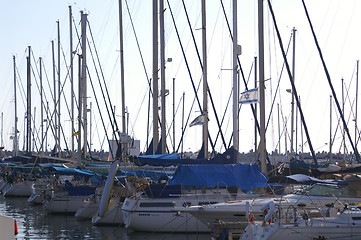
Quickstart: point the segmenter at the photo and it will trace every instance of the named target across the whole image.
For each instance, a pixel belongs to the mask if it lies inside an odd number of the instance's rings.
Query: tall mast
[[[56,98],[57,98],[56,78],[56,74],[55,59],[54,41],[53,40],[51,41],[52,47],[52,51],[53,69],[53,89],[54,93],[53,97],[54,109],[54,124],[55,132],[54,130],[55,138],[55,146],[57,150],[58,144],[58,138],[57,133],[58,135],[57,128],[58,127],[57,120],[58,120],[57,115],[57,102]]]
[[[16,63],[15,56],[13,56],[14,74],[14,129],[13,146],[13,156],[17,156],[18,154],[18,134],[17,125],[18,121],[17,112],[17,99],[16,74]]]
[[[267,174],[266,155],[266,149],[265,126],[265,99],[264,68],[264,37],[263,30],[264,32],[263,25],[263,0],[258,0],[258,27],[259,61],[259,76],[260,110],[260,143],[259,145],[260,149],[261,165],[261,169],[262,173]]]
[[[207,92],[208,88],[207,77],[207,48],[206,27],[206,1],[202,0],[202,42],[203,64],[203,70],[202,74],[203,76],[203,113],[204,117],[203,132],[203,139],[204,155],[207,160],[208,156],[208,97]],[[238,107],[238,102],[237,105]]]
[[[121,82],[121,88],[122,108],[122,129],[123,133],[126,133],[127,132],[126,127],[125,101],[125,88],[124,69],[124,60],[123,35],[123,30],[122,11],[122,0],[119,0],[119,25],[120,45],[120,58]]]
[[[160,39],[160,69],[161,77],[160,75],[161,87],[161,138],[162,154],[166,154],[166,104],[166,100],[165,95],[166,97],[165,80],[165,51],[164,30],[164,0],[159,0],[159,21],[160,35],[159,33]]]
[[[43,108],[44,110],[43,93],[43,89],[42,72],[42,59],[40,56],[39,61],[39,70],[40,88],[40,93],[41,105],[40,112],[41,124],[40,122],[41,130],[41,143],[40,150],[42,154],[44,150],[44,115]]]
[[[235,152],[235,162],[239,162],[238,158],[239,142],[239,128],[238,117],[239,95],[239,90],[237,74],[238,72],[238,61],[237,57],[238,53],[237,47],[238,48],[237,44],[238,40],[237,23],[237,0],[233,0],[233,145]]]
[[[69,75],[71,87],[71,112],[71,137],[71,155],[73,159],[74,157],[74,141],[75,137],[74,135],[75,131],[74,122],[74,78],[73,59],[73,44],[72,21],[72,8],[73,7],[69,6],[69,21],[70,49],[70,75]]]
[[[153,154],[155,154],[156,153],[159,140],[158,123],[158,31],[157,10],[157,1],[159,0],[153,0],[153,41],[152,39],[153,48],[152,46],[153,52],[153,105]]]
[[[82,136],[82,110],[83,98],[82,93],[83,95],[82,76],[82,72],[81,74],[82,65],[81,67],[82,61],[82,56],[78,54],[78,127],[77,136],[78,140],[77,149],[78,149],[77,154],[77,158],[79,162],[82,158]]]
[[[58,131],[57,135],[57,139],[58,145],[57,144],[58,152],[58,156],[61,157],[61,148],[60,144],[61,128],[61,111],[60,107],[61,97],[61,88],[60,69],[60,23],[58,19],[57,23],[58,39],[58,69],[57,67],[58,73],[58,105],[57,103],[58,122],[57,131]]]
[[[85,159],[87,155],[87,69],[86,48],[86,38],[87,40],[86,34],[87,18],[87,14],[81,12],[81,27],[82,35],[81,33],[82,54],[82,68],[81,72],[82,76],[81,75],[82,91],[82,110],[83,114],[82,116],[83,120],[82,125],[83,123],[83,146],[82,159]]]
[[[293,156],[294,150],[294,95],[291,91],[292,96],[291,107],[291,142],[290,146],[291,156]],[[292,74],[292,78],[293,84],[295,81],[295,53],[296,29],[294,28],[292,29],[293,35],[293,57]]]
[[[123,44],[124,46],[123,35],[123,31],[122,10],[122,0],[119,0],[119,22],[120,52],[120,60],[121,80],[121,97],[122,103],[121,108],[122,114],[121,112],[122,120],[122,131],[123,133],[127,133],[126,119],[125,94],[125,89],[124,68],[124,51]],[[121,156],[123,163],[125,160],[125,156],[127,144],[125,144],[124,148],[122,145],[122,152]]]
[[[31,131],[32,133],[31,122],[32,115],[31,106],[31,48],[29,45],[28,49],[27,66],[27,115],[26,113],[27,119],[27,128],[26,139],[27,137],[26,146],[26,152],[28,152],[28,154],[31,150],[31,140],[32,136]]]

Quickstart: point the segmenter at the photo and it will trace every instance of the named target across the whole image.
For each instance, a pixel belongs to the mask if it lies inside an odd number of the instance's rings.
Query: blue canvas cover
[[[208,187],[238,187],[244,191],[248,191],[252,189],[267,186],[266,181],[267,183],[268,178],[264,174],[260,172],[259,166],[255,164],[206,164],[202,165],[179,165],[171,180],[168,184],[181,184],[184,188],[191,187],[199,187],[203,186]]]
[[[65,175],[83,176],[87,176],[89,177],[95,175],[95,173],[90,171],[82,170],[74,168],[68,168],[52,166],[52,169],[56,171],[57,173]]]

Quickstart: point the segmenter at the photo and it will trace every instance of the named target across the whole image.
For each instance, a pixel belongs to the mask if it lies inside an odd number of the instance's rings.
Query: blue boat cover
[[[244,191],[248,191],[255,188],[263,187],[267,186],[268,177],[261,173],[258,165],[256,164],[206,164],[202,165],[179,165],[171,180],[168,184],[181,184],[184,188],[191,187],[199,187],[203,186],[208,187],[238,187]]]
[[[82,170],[74,168],[68,168],[52,166],[52,169],[59,173],[60,174],[68,175],[81,176],[92,176],[96,174],[94,172]]]

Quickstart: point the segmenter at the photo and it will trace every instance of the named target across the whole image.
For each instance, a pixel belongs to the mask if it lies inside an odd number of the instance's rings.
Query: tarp
[[[235,163],[234,152],[234,148],[231,148],[223,153],[217,154],[214,158],[209,160],[207,159],[192,159],[188,158],[183,160],[178,153],[166,154],[147,155],[139,156],[134,159],[134,163],[139,166],[149,165],[152,166],[176,166],[182,164],[198,164],[196,165],[203,164],[231,164]]]
[[[206,164],[204,165],[179,165],[171,180],[168,184],[180,184],[184,187],[199,187],[203,186],[208,187],[238,187],[244,191],[248,191],[255,188],[263,187],[267,185],[266,183],[268,179],[265,175],[261,173],[258,165],[254,164]]]
[[[57,173],[67,175],[84,176],[91,176],[95,175],[95,173],[90,171],[86,171],[74,168],[69,168],[59,167],[53,166],[52,169],[54,169]]]
[[[323,180],[305,175],[303,174],[293,174],[295,175],[283,176],[274,176],[269,178],[268,183],[279,183],[298,184],[313,184],[318,183],[327,184],[346,185],[347,185],[347,182],[342,180],[330,180],[332,179]]]

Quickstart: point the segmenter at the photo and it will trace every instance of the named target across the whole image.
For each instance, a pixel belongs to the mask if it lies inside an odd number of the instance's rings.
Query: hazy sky
[[[94,40],[88,35],[90,45],[95,56],[95,44],[112,103],[116,110],[118,123],[121,127],[120,108],[119,26],[118,1],[113,0],[53,1],[42,0],[26,1],[22,0],[10,1],[1,0],[0,17],[0,83],[4,88],[0,97],[0,107],[3,114],[3,138],[5,149],[12,149],[10,138],[13,134],[14,128],[13,54],[16,58],[18,77],[18,108],[20,139],[20,147],[23,146],[25,103],[27,46],[32,46],[33,62],[32,104],[35,109],[35,128],[39,132],[40,120],[40,103],[38,87],[38,58],[43,57],[46,75],[44,82],[49,107],[53,108],[50,91],[53,82],[52,69],[51,41],[55,41],[55,51],[57,55],[57,26],[56,21],[60,21],[61,43],[61,80],[64,85],[64,96],[69,98],[70,94],[67,70],[69,63],[69,5],[71,5],[74,19],[73,26],[80,32],[80,10],[86,11]],[[289,44],[292,29],[296,27],[295,80],[313,146],[316,151],[328,151],[330,128],[330,90],[310,29],[301,0],[273,0],[272,3],[285,50]],[[306,0],[306,4],[339,101],[342,97],[341,79],[344,79],[345,115],[353,140],[355,137],[355,115],[356,63],[360,56],[360,45],[361,1],[324,0],[312,1]],[[149,94],[148,81],[152,76],[152,8],[150,0],[123,1],[126,103],[129,114],[129,135],[141,141],[141,151],[146,145]],[[192,105],[195,94],[192,88],[190,77],[198,87],[202,72],[181,1],[169,0],[170,8],[165,0],[165,18],[166,58],[173,58],[166,65],[166,87],[170,93],[167,99],[167,124],[169,131],[168,147],[172,150],[173,139],[172,134],[173,106],[176,110],[175,125],[177,148],[181,137],[183,92],[185,101],[184,120],[192,120],[199,115],[198,104]],[[228,146],[232,129],[231,104],[227,106],[232,86],[231,57],[232,45],[224,14],[219,0],[208,0],[207,5],[208,82],[218,116]],[[282,69],[283,61],[266,0],[265,2],[265,78],[270,80],[266,82],[266,120],[269,116],[274,96],[275,102],[267,132],[267,147],[269,152],[281,146],[281,152],[290,147],[290,116],[291,96],[286,90],[291,88],[286,71]],[[241,63],[245,78],[249,81],[250,89],[254,86],[253,62],[258,53],[257,38],[257,1],[244,0],[238,2],[238,42],[242,47]],[[240,151],[248,151],[254,147],[253,119],[249,106],[242,106],[240,113]],[[88,102],[92,102],[93,115],[92,126],[92,148],[107,148],[103,126],[100,120],[97,104],[89,82],[88,87],[89,97]],[[201,55],[201,1],[186,0],[185,3],[198,48]],[[187,128],[184,138],[184,150],[197,151],[201,145],[201,127]],[[217,134],[217,122],[209,103],[210,134],[217,151],[224,151],[224,146]],[[344,152],[341,143],[342,135],[338,126],[338,113],[333,105],[332,136],[336,138],[332,150]],[[65,138],[69,140],[71,132],[67,105],[63,99],[61,117]],[[99,102],[103,102],[99,89],[97,74],[89,51],[88,64]],[[187,70],[170,12],[173,12],[189,68]],[[99,103],[106,130],[110,133],[110,122],[103,103]],[[223,1],[228,20],[232,27],[231,0]],[[298,121],[297,150],[301,149],[301,141],[306,142],[306,138],[300,135],[300,126]],[[292,65],[292,43],[288,55],[289,64]],[[49,132],[48,148],[53,148],[52,136]],[[74,27],[74,49],[78,44],[76,32]],[[240,92],[246,88],[241,80]],[[130,16],[133,20],[135,33],[130,23]],[[303,151],[310,151],[305,143]],[[172,83],[175,77],[175,89]]]

